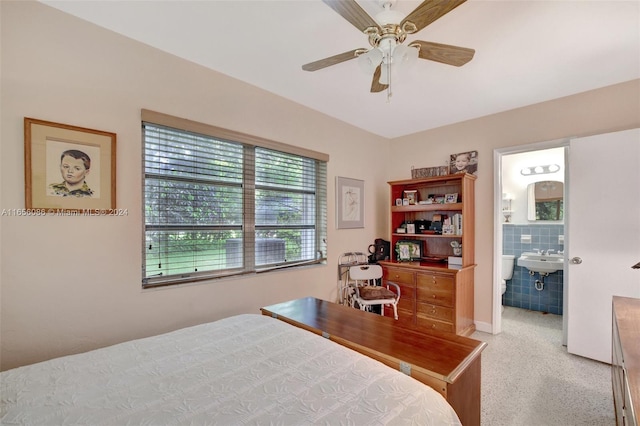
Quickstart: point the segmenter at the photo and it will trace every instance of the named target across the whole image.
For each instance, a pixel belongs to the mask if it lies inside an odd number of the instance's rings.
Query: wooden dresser
[[[640,299],[613,296],[612,367],[612,382],[617,425],[638,426],[638,411],[640,407]]]
[[[469,336],[475,331],[474,314],[474,266],[465,267],[458,270],[436,265],[429,266],[427,262],[407,263],[400,265],[390,262],[380,261],[383,268],[383,285],[389,280],[399,285],[401,290],[401,296],[398,307],[398,321],[403,325],[415,326],[425,330],[435,330]],[[390,308],[385,308],[385,315],[392,316],[392,312],[386,312]]]
[[[315,333],[379,361],[412,377],[436,390],[444,396],[457,413],[464,426],[480,425],[481,381],[481,353],[487,344],[470,338],[434,331],[425,333],[415,328],[403,327],[393,319],[375,314],[354,309],[346,306],[308,297],[261,308],[262,313]]]

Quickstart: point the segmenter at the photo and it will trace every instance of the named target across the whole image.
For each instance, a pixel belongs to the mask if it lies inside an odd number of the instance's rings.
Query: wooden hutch
[[[401,287],[401,297],[398,307],[399,323],[414,326],[420,329],[433,329],[467,336],[475,332],[474,315],[474,299],[475,185],[476,176],[468,174],[455,174],[443,176],[395,181],[390,182],[390,226],[391,260],[378,262],[384,269],[384,281],[393,281]],[[454,256],[454,245],[461,245],[461,254]],[[385,316],[392,316],[390,309],[385,309]],[[416,250],[416,243],[421,250]],[[407,204],[407,197],[411,204]]]

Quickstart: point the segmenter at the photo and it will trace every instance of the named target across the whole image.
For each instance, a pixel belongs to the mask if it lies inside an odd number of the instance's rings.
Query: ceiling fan
[[[387,90],[388,97],[391,96],[390,86],[393,67],[405,67],[418,58],[430,60],[454,66],[462,66],[473,58],[475,50],[456,46],[417,40],[404,45],[407,35],[416,33],[466,1],[467,0],[425,0],[404,19],[402,13],[391,10],[397,0],[378,0],[383,9],[374,19],[368,15],[355,0],[321,0],[366,35],[372,48],[368,49],[360,48],[302,65],[304,71],[314,71],[344,62],[356,58],[363,69],[373,72],[371,92],[379,92]]]

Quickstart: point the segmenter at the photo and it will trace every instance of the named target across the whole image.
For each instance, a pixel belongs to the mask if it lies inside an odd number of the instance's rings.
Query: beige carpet
[[[476,331],[471,337],[489,343],[482,355],[482,409],[481,420],[483,426],[549,426],[588,425],[603,426],[616,425],[611,388],[610,365],[569,354],[562,344],[562,316],[509,307],[505,307],[502,319],[503,332],[497,336]]]

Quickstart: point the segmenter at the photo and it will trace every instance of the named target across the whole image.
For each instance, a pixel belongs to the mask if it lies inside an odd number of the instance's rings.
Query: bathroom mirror
[[[564,187],[563,182],[555,181],[540,181],[528,185],[527,191],[528,193],[528,221],[559,221],[563,220],[563,199]]]

